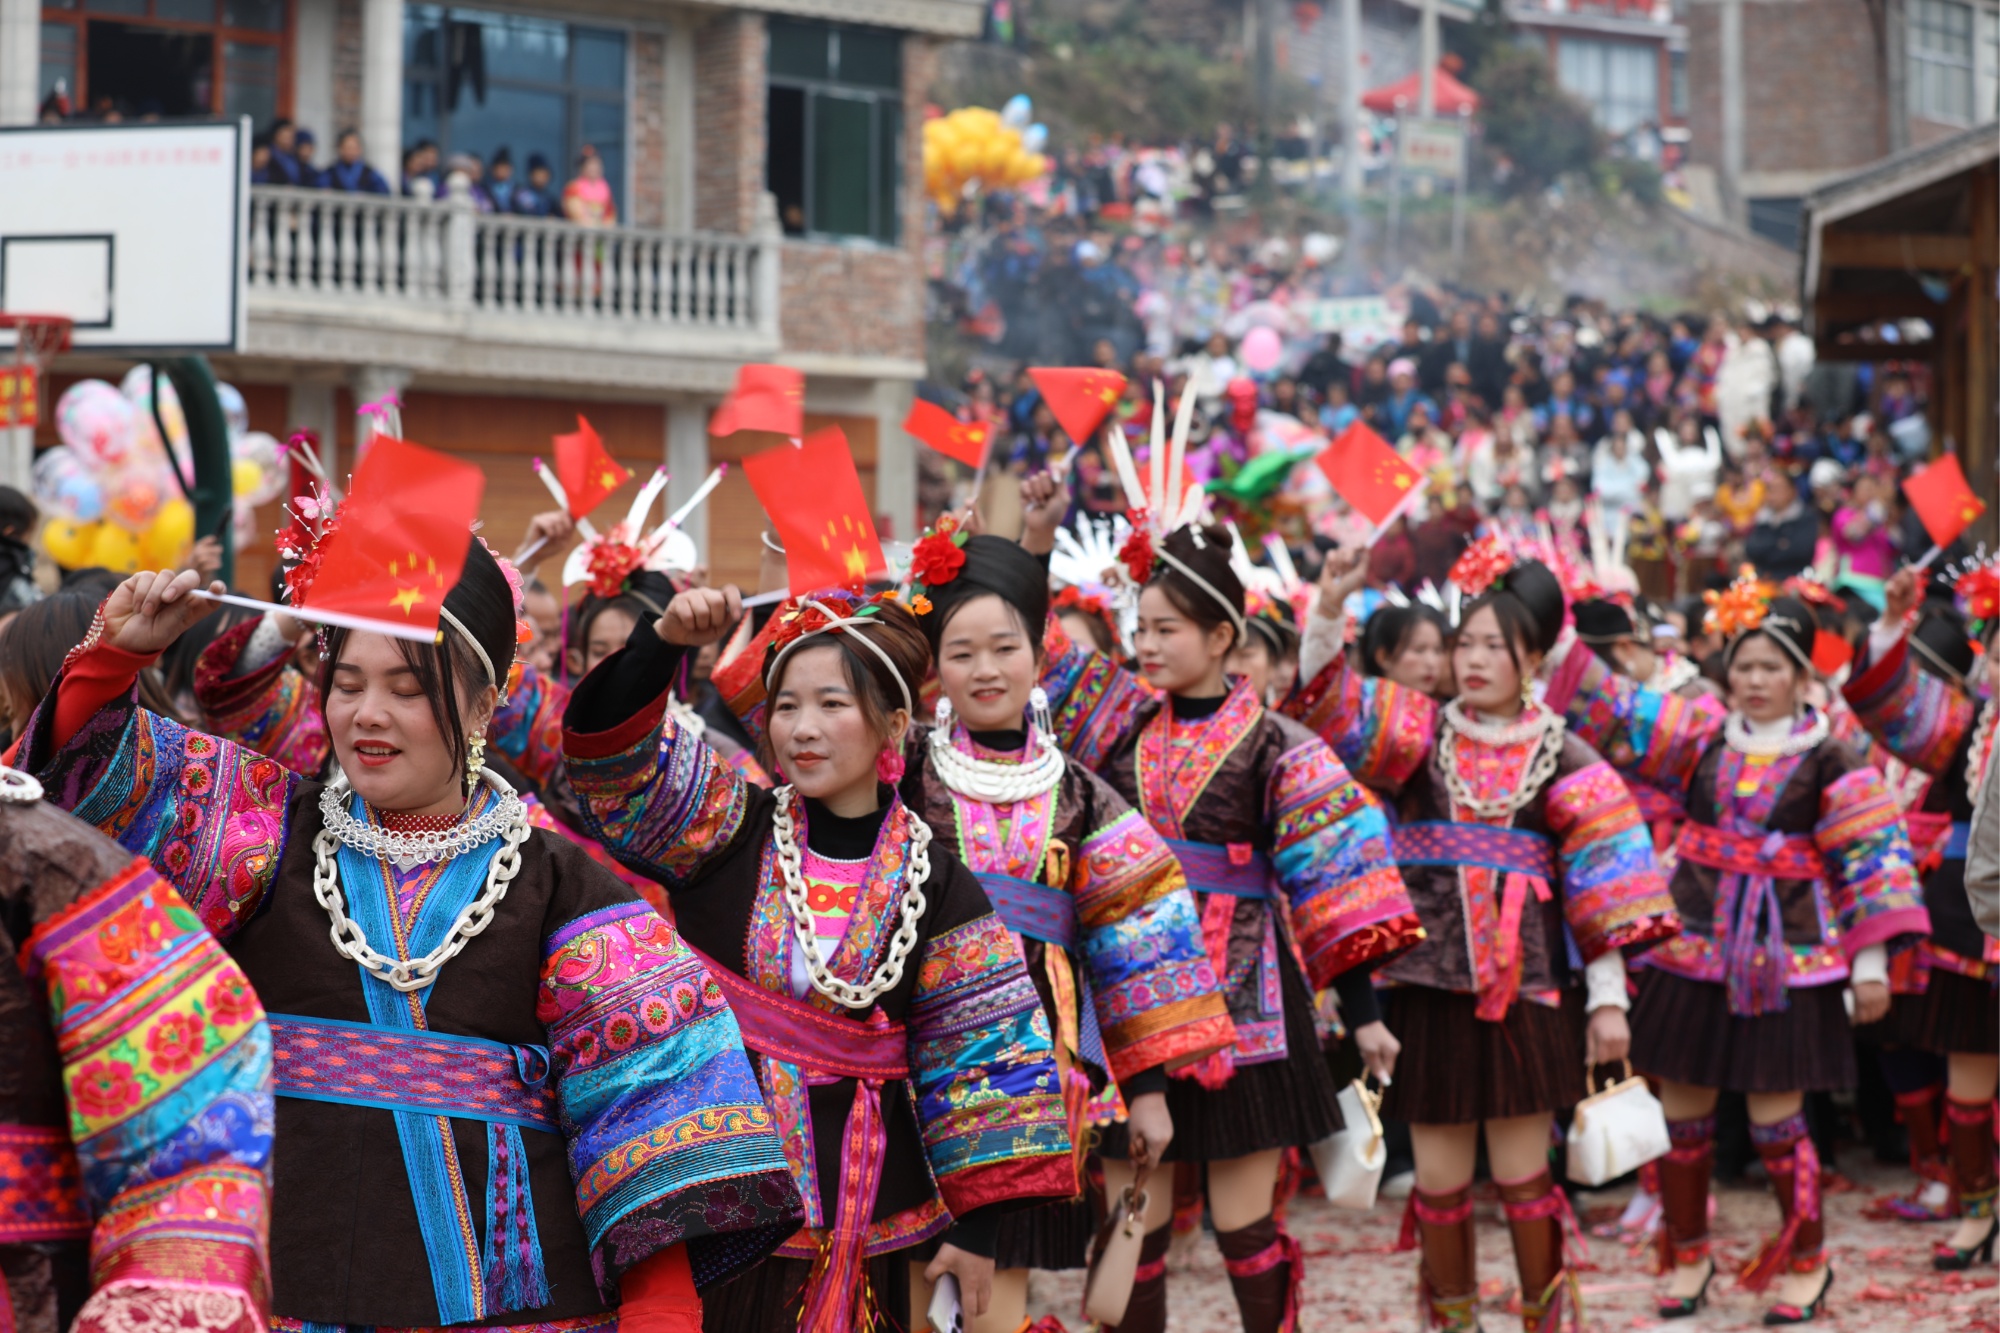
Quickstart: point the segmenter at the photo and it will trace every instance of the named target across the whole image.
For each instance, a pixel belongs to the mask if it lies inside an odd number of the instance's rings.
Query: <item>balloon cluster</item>
[[[193,471],[186,418],[170,380],[158,382],[157,421],[151,367],[135,367],[117,387],[97,378],[80,381],[65,391],[56,405],[56,427],[61,443],[37,456],[33,472],[33,495],[47,516],[40,542],[53,561],[65,568],[100,566],[123,574],[142,568],[173,568],[184,560],[196,536],[194,510],[174,472],[191,479]],[[280,444],[268,434],[249,431],[247,404],[233,385],[217,385],[230,437],[235,532],[239,549],[255,538],[254,508],[279,497],[287,476]]]
[[[982,107],[965,107],[927,121],[924,126],[924,187],[943,214],[953,214],[969,189],[998,190],[1025,184],[1046,174],[1050,161],[1042,152],[1047,140],[1046,126],[1030,123],[1033,111],[1028,97],[1016,93],[999,113]]]

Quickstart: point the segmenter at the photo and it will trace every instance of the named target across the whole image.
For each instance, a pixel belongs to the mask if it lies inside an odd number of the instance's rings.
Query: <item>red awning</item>
[[[1420,99],[1420,74],[1413,73],[1403,79],[1388,85],[1366,91],[1361,98],[1364,107],[1381,114],[1396,114],[1398,98],[1403,100],[1402,114],[1417,115]],[[1447,116],[1476,112],[1479,106],[1479,96],[1441,66],[1435,71],[1434,96],[1436,115]]]

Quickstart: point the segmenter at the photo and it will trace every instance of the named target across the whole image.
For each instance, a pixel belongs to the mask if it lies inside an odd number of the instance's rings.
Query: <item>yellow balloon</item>
[[[79,523],[59,518],[50,518],[41,531],[41,545],[54,562],[65,569],[83,568],[90,564],[90,552],[97,530],[103,525],[99,522]]]
[[[140,551],[148,568],[168,568],[177,567],[193,541],[195,518],[191,504],[185,498],[175,497],[164,503],[153,522],[140,539]]]
[[[129,574],[138,570],[141,564],[141,553],[139,539],[122,526],[110,523],[100,524],[92,542],[87,563],[116,572]]]
[[[255,462],[248,459],[236,459],[232,465],[232,489],[233,495],[240,498],[254,493],[260,486],[263,480],[263,471]]]

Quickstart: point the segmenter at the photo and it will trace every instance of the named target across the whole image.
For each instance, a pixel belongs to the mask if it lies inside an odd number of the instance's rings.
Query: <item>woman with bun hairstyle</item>
[[[1388,678],[1363,676],[1341,657],[1321,668],[1298,701],[1302,716],[1333,742],[1354,773],[1390,799],[1396,815],[1395,856],[1425,929],[1423,944],[1376,970],[1386,985],[1378,1014],[1372,990],[1341,997],[1369,1069],[1389,1083],[1382,1114],[1411,1123],[1417,1176],[1403,1243],[1421,1247],[1420,1285],[1431,1328],[1464,1331],[1479,1326],[1471,1189],[1480,1132],[1512,1232],[1526,1330],[1554,1330],[1575,1294],[1568,1241],[1576,1226],[1547,1166],[1551,1113],[1585,1097],[1587,1066],[1623,1061],[1630,1047],[1625,960],[1674,936],[1679,926],[1638,811],[1618,774],[1533,693],[1535,674],[1563,628],[1564,598],[1556,576],[1536,561],[1517,563],[1491,538],[1462,556],[1451,577],[1468,596],[1451,652],[1458,695],[1444,706]],[[1366,571],[1361,553],[1329,560],[1315,620],[1333,620]]]
[[[1973,797],[1992,758],[1996,712],[1991,680],[2000,639],[1991,632],[2000,615],[2000,563],[1986,563],[1963,574],[1958,583],[1988,638],[1984,655],[1975,653],[1967,620],[1949,606],[1932,604],[1912,633],[1904,632],[1921,596],[1921,572],[1907,568],[1890,577],[1885,589],[1887,608],[1843,692],[1871,734],[1914,771],[1931,775],[1924,796],[1906,818],[1919,867],[1932,934],[1915,952],[1912,994],[1898,993],[1884,1039],[1947,1057],[1945,1117],[1950,1180],[1960,1218],[1955,1234],[1937,1244],[1932,1260],[1938,1269],[1956,1270],[1993,1259],[1996,1181],[1993,1124],[1996,1072],[2000,1072],[2000,943],[1979,931],[1964,888]],[[1906,1121],[1936,1125],[1935,1097],[1927,1090],[1911,1106],[1899,1095]],[[1986,703],[1976,704],[1975,664],[1983,660],[1989,679]],[[1922,1130],[1912,1122],[1913,1151]]]
[[[1090,765],[1165,838],[1197,896],[1202,936],[1236,1026],[1234,1044],[1170,1075],[1166,1100],[1175,1131],[1166,1159],[1205,1163],[1211,1215],[1245,1329],[1257,1333],[1296,1327],[1302,1260],[1272,1212],[1282,1150],[1304,1147],[1341,1128],[1336,1096],[1313,1023],[1312,993],[1352,974],[1366,987],[1366,965],[1414,944],[1421,932],[1387,854],[1382,812],[1317,737],[1265,708],[1246,681],[1225,674],[1225,660],[1245,634],[1244,590],[1230,566],[1230,538],[1224,530],[1186,528],[1154,544],[1143,529],[1126,550],[1128,572],[1141,587],[1136,647],[1144,681],[1054,632],[1043,680],[1058,735],[1075,759]],[[1152,1186],[1140,1275],[1121,1333],[1157,1333],[1166,1326],[1165,1255],[1170,1238],[1171,1192],[1163,1179]],[[1067,497],[1043,474],[1024,482],[1029,550],[1049,550]],[[1116,1125],[1104,1137],[1106,1185],[1114,1194],[1132,1179],[1126,1134]]]
[[[1157,833],[1108,783],[1058,749],[1039,679],[1050,607],[1046,566],[1015,542],[984,534],[965,535],[948,516],[914,545],[913,560],[918,625],[931,648],[941,688],[934,727],[912,726],[905,739],[899,796],[974,872],[999,916],[1018,940],[1051,1026],[1071,1136],[1082,1157],[1087,1105],[1114,1082],[1128,1110],[1133,1156],[1154,1167],[1174,1135],[1166,1100],[1166,1066],[1200,1058],[1231,1043],[1234,1035],[1180,867]],[[1080,1178],[1073,1199],[1008,1214],[999,1223],[993,1305],[967,1325],[976,1333],[1014,1333],[1026,1324],[1027,1271],[1082,1268],[1094,1225]],[[765,696],[756,668],[775,621],[715,681],[720,692],[748,716],[762,716]]]
[[[1631,1021],[1640,1070],[1660,1083],[1674,1148],[1660,1166],[1665,1221],[1660,1240],[1670,1283],[1659,1307],[1663,1318],[1686,1317],[1700,1309],[1714,1274],[1707,1211],[1718,1090],[1747,1094],[1751,1133],[1777,1196],[1783,1226],[1743,1270],[1743,1281],[1755,1291],[1783,1278],[1766,1323],[1794,1325],[1818,1317],[1833,1279],[1825,1260],[1817,1158],[1802,1110],[1804,1092],[1852,1088],[1857,1073],[1843,989],[1853,988],[1856,1022],[1876,1021],[1889,1006],[1887,955],[1929,934],[1900,809],[1878,771],[1832,734],[1827,714],[1805,703],[1816,624],[1809,607],[1791,596],[1774,599],[1748,570],[1724,593],[1712,594],[1707,629],[1724,635],[1731,711],[1721,719],[1682,697],[1641,687],[1609,671],[1593,653],[1567,651],[1552,671],[1547,700],[1566,711],[1573,730],[1618,756],[1629,776],[1683,797],[1686,811],[1671,888],[1684,930],[1648,956]]]
[[[227,950],[267,1010],[277,1073],[269,1246],[274,1329],[287,1333],[372,1326],[387,1331],[457,1324],[579,1333],[624,1327],[688,1333],[701,1326],[701,1292],[753,1266],[799,1226],[803,1207],[726,998],[670,925],[570,842],[532,827],[513,787],[483,764],[488,737],[511,674],[520,609],[514,584],[483,544],[469,537],[461,575],[444,596],[437,645],[329,628],[314,694],[333,759],[329,782],[306,778],[241,745],[172,723],[136,706],[134,675],[217,604],[193,597],[196,575],[137,573],[114,590],[32,721],[21,754],[52,797],[148,857]],[[152,1055],[160,1085],[171,1086],[176,1052],[227,1035],[251,1008],[217,988]],[[315,558],[296,590],[310,609]],[[449,1077],[411,1079],[413,1062]]]
[[[738,1012],[807,1214],[806,1228],[756,1274],[707,1296],[706,1327],[740,1333],[873,1327],[875,1313],[919,1327],[934,1279],[955,1275],[966,1315],[978,1319],[990,1304],[996,1235],[1007,1211],[1076,1194],[1076,1168],[1048,1021],[1017,944],[970,870],[898,792],[911,722],[932,654],[914,615],[896,599],[827,591],[788,601],[777,610],[754,662],[762,694],[765,762],[782,784],[773,792],[745,781],[670,712],[668,686],[688,654],[725,637],[743,615],[734,587],[685,590],[577,686],[564,719],[567,766],[594,834],[628,865],[666,886],[680,931],[707,959]]]

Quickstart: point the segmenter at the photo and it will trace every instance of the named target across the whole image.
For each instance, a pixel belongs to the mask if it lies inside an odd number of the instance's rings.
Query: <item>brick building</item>
[[[1821,184],[1901,149],[1936,142],[1970,126],[1994,121],[2000,102],[2000,0],[1680,0],[1687,33],[1688,109],[1690,163],[1714,183],[1708,197],[1755,230],[1789,247],[1796,243],[1800,199]],[[1740,114],[1728,114],[1724,78],[1733,47],[1740,52]],[[1735,22],[1741,39],[1731,42],[1730,23]]]
[[[217,374],[244,390],[256,429],[316,428],[350,467],[355,404],[399,392],[406,435],[488,465],[487,528],[503,546],[546,498],[526,464],[582,411],[635,473],[665,463],[675,496],[693,490],[713,464],[775,443],[768,435],[710,439],[706,421],[742,361],[781,361],[806,372],[808,424],[844,427],[886,535],[910,536],[915,504],[914,445],[898,427],[924,363],[920,123],[938,42],[978,33],[981,0],[581,0],[497,10],[399,0],[0,0],[0,123],[25,123],[58,86],[80,108],[115,108],[125,115],[250,115],[261,132],[282,116],[314,131],[324,166],[342,129],[360,129],[370,163],[398,182],[403,148],[423,140],[488,161],[504,146],[521,178],[531,155],[548,160],[559,189],[587,144],[604,160],[621,224],[606,231],[482,210],[461,178],[446,178],[430,200],[253,187],[246,353],[215,359]],[[756,572],[760,512],[738,469],[691,527],[719,575],[747,580]],[[70,357],[50,382],[122,371]],[[269,547],[245,553],[243,583],[255,581]]]

